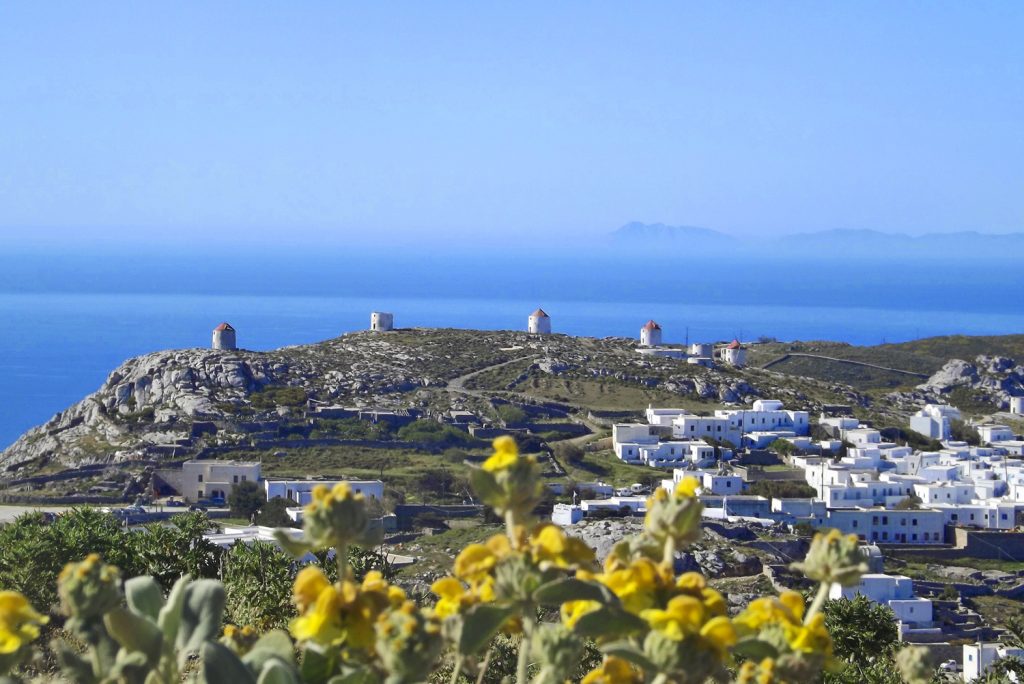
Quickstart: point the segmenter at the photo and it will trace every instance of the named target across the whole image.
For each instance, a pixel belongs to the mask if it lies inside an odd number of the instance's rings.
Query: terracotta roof
[[[661,326],[654,321],[650,319],[643,327],[643,329],[648,330],[660,330]]]
[[[729,349],[737,349],[741,348],[741,343],[736,339],[735,339],[730,343],[728,344],[726,348]]]
[[[531,314],[531,317],[545,318],[549,318],[548,314],[542,309],[538,308],[536,311]]]
[[[215,331],[232,331],[236,330],[227,322],[223,322],[215,328]]]

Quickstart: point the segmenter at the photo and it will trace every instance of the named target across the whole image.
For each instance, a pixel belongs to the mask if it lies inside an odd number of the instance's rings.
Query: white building
[[[705,494],[724,495],[722,496],[740,494],[743,489],[743,478],[730,472],[712,471],[702,471],[698,474],[701,482],[701,493]],[[674,473],[674,479],[678,482],[680,479],[678,474],[682,471],[684,478],[687,471],[676,470]]]
[[[372,312],[371,315],[370,330],[376,332],[383,332],[392,331],[394,327],[393,314],[384,312]]]
[[[975,527],[984,529],[1011,530],[1016,526],[1016,512],[1019,505],[1012,502],[988,501],[979,501],[974,503],[960,504],[936,504],[932,506],[943,513],[945,523],[956,526],[967,527]]]
[[[1012,430],[1006,425],[994,424],[985,424],[976,426],[978,432],[983,443],[994,444],[1001,442],[1015,440],[1015,436]]]
[[[662,341],[662,329],[660,325],[653,320],[649,320],[640,330],[640,345],[649,347],[661,345]]]
[[[323,485],[330,489],[335,485],[341,482],[347,483],[353,492],[362,494],[367,498],[379,500],[383,498],[384,483],[379,480],[311,480],[307,479],[297,480],[267,480],[263,481],[267,500],[279,497],[290,500],[301,506],[307,505],[312,499],[312,490],[319,485]]]
[[[718,440],[726,440],[738,447],[742,440],[742,432],[739,419],[725,415],[717,415],[722,412],[716,412],[716,416],[700,416],[688,413],[676,417],[672,423],[672,435],[678,439],[693,439],[712,438]]]
[[[233,487],[241,482],[250,481],[259,482],[261,475],[261,463],[211,459],[209,460],[189,460],[182,464],[182,482],[180,492],[183,499],[193,502],[206,498],[227,498]]]
[[[910,429],[932,439],[940,440],[947,440],[951,438],[951,421],[961,419],[960,411],[956,408],[948,405],[934,404],[928,404],[923,408],[910,417]]]
[[[830,509],[827,525],[838,529],[845,534],[855,534],[863,541],[885,544],[905,543],[916,544],[939,544],[943,542],[944,522],[942,512],[937,510],[889,510],[880,508]]]
[[[979,642],[971,644],[963,644],[963,651],[962,674],[965,682],[971,682],[980,678],[990,666],[1005,657],[1015,657],[1024,659],[1024,649],[1009,647],[996,643],[986,643]]]
[[[688,351],[690,356],[711,359],[714,353],[714,348],[712,344],[708,343],[694,343],[689,346]]]
[[[539,308],[528,317],[528,332],[531,334],[551,334],[551,321],[549,315],[543,309]]]
[[[914,494],[921,499],[922,505],[943,504],[964,504],[971,503],[975,498],[974,484],[951,481],[942,481],[940,482],[928,482],[914,485]]]
[[[746,365],[746,350],[737,339],[735,339],[720,350],[720,357],[722,362],[737,367],[742,367]]]
[[[1009,410],[1011,414],[1024,414],[1024,397],[1011,397],[1009,400]]]
[[[212,348],[216,350],[237,350],[236,331],[228,322],[222,322],[213,330],[212,337]]]
[[[655,408],[649,405],[645,415],[649,424],[667,427],[671,427],[674,420],[681,415],[690,415],[689,411],[685,409],[671,408]]]
[[[851,600],[859,594],[876,603],[887,606],[892,610],[899,625],[901,634],[921,628],[927,629],[932,627],[933,615],[932,600],[914,596],[913,581],[908,577],[900,575],[876,574],[863,574],[858,585],[846,587],[834,582],[830,591],[830,599],[846,598]]]

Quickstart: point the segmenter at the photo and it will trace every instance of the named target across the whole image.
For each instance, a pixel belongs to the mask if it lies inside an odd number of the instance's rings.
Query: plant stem
[[[450,680],[450,684],[457,684],[461,671],[463,663],[463,659],[461,655],[456,658],[451,679]]]
[[[516,680],[517,684],[527,684],[529,680],[528,668],[529,664],[529,653],[535,621],[533,614],[534,608],[528,605],[523,617],[523,635],[520,644],[517,662],[517,676]]]
[[[483,684],[484,678],[488,668],[493,651],[493,649],[489,648],[481,665],[479,673],[475,684]]]
[[[343,543],[339,543],[335,550],[336,552],[336,556],[335,560],[337,565],[338,573],[338,581],[341,582],[345,580],[348,576],[348,562],[347,545]]]
[[[675,556],[675,541],[673,537],[668,536],[665,541],[663,552],[663,563],[669,570],[674,570]]]
[[[831,582],[823,581],[820,585],[817,593],[810,607],[805,616],[804,625],[809,624],[811,618],[821,610],[828,597],[831,586]]]
[[[515,532],[516,522],[514,510],[507,510],[505,514],[505,521],[507,534],[514,548],[516,544],[516,536]]]

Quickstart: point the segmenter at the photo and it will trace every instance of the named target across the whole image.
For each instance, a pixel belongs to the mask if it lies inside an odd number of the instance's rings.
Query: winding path
[[[872,368],[880,370],[908,375],[924,379],[928,379],[928,375],[921,373],[915,372],[859,361],[806,353],[794,353],[786,353],[782,356],[762,365],[761,369],[768,369],[793,357],[811,358]]]

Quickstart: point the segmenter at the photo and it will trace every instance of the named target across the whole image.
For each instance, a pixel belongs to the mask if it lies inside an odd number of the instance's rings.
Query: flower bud
[[[97,619],[122,603],[121,577],[117,567],[103,563],[98,554],[90,554],[82,562],[66,564],[58,579],[58,590],[64,612],[79,621],[86,622]]]
[[[420,682],[425,680],[425,673],[429,672],[442,647],[441,626],[438,620],[426,616],[417,609],[415,602],[407,599],[399,608],[382,613],[376,623],[376,651],[389,674],[388,682]]]
[[[853,586],[859,583],[861,575],[867,572],[868,568],[860,551],[858,538],[854,535],[843,535],[838,530],[832,529],[827,532],[819,532],[815,535],[805,560],[801,563],[795,563],[790,567],[803,573],[806,577],[821,582],[836,583],[846,586]]]
[[[319,549],[332,547],[342,548],[352,544],[370,545],[376,542],[375,537],[379,529],[374,526],[368,514],[362,494],[353,492],[347,483],[342,482],[329,489],[323,485],[319,485],[313,489],[313,499],[304,509],[303,523],[305,540]]]
[[[673,539],[677,549],[689,544],[700,538],[700,522],[703,505],[690,491],[685,480],[677,488],[676,493],[671,495],[664,489],[658,488],[647,502],[647,510],[644,522],[645,532],[660,544],[669,538]]]

